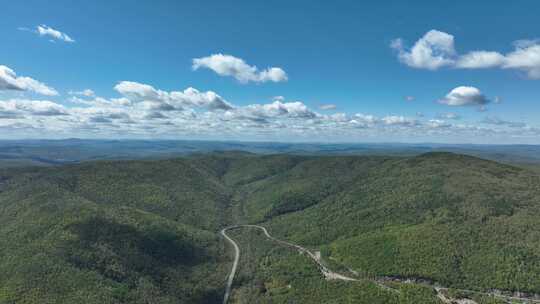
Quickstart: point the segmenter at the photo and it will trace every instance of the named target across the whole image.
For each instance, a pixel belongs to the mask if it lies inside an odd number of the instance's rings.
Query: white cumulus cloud
[[[113,88],[121,94],[135,101],[152,100],[158,100],[165,99],[167,94],[164,91],[156,90],[153,86],[136,82],[128,81],[122,81]]]
[[[439,103],[444,104],[451,106],[482,106],[489,103],[489,99],[488,99],[482,94],[480,90],[474,87],[466,86],[459,86],[450,91],[445,97],[439,100]]]
[[[472,69],[487,68],[491,68],[499,66],[504,63],[505,57],[498,52],[484,51],[474,51],[460,57],[456,64],[456,68]]]
[[[193,59],[193,63],[192,67],[195,71],[201,68],[207,68],[214,71],[221,76],[229,76],[233,77],[242,83],[255,82],[280,82],[287,81],[288,77],[285,71],[278,67],[271,67],[261,71],[255,66],[250,66],[242,59],[230,55],[218,54],[213,54],[213,55],[205,57]]]
[[[63,106],[53,102],[49,101],[15,99],[4,101],[0,101],[0,113],[17,115],[21,115],[48,116],[52,116],[67,115],[67,110]]]
[[[390,46],[398,51],[398,57],[401,62],[411,67],[435,70],[445,66],[453,65],[455,53],[454,44],[454,37],[447,33],[436,30],[431,30],[416,42],[410,50],[407,50],[403,44],[402,39],[394,39]]]
[[[46,25],[39,25],[36,27],[37,33],[41,36],[47,36],[54,39],[63,41],[71,43],[76,42],[70,36],[65,33],[55,29]]]
[[[18,77],[13,70],[6,66],[0,65],[0,91],[3,90],[29,91],[44,95],[51,96],[55,96],[59,94],[55,89],[50,87],[43,83],[29,77]]]
[[[516,48],[513,52],[506,54],[504,64],[503,62],[502,68],[509,69],[517,69],[525,72],[528,77],[532,79],[540,79],[540,44],[525,44],[521,43],[516,45]]]
[[[219,95],[212,91],[201,92],[194,88],[190,87],[181,92],[174,91],[169,94],[171,100],[182,105],[192,106],[199,107],[204,107],[211,110],[228,110],[233,108],[233,105],[228,102]]]
[[[275,101],[268,104],[255,104],[249,105],[244,108],[249,114],[260,117],[264,117],[268,118],[273,117],[283,116],[299,118],[312,118],[317,116],[317,114],[311,110],[304,104],[298,101],[292,102],[287,102]]]
[[[219,95],[212,91],[202,92],[190,87],[182,91],[174,91],[168,92],[156,89],[151,85],[128,81],[123,81],[114,86],[115,90],[122,94],[126,98],[133,102],[142,102],[148,106],[152,107],[157,110],[169,111],[172,110],[180,110],[184,107],[203,107],[212,110],[226,110],[231,109],[234,107]]]
[[[531,79],[540,79],[540,42],[538,39],[528,40],[519,40],[514,42],[514,50],[505,54],[496,51],[482,50],[473,51],[460,55],[456,53],[454,45],[454,36],[447,33],[435,30],[431,30],[416,42],[412,48],[406,49],[401,38],[393,40],[390,47],[398,51],[398,58],[402,63],[415,68],[434,70],[444,67],[448,67],[462,69],[482,69],[489,68],[512,69],[518,70],[524,72],[527,77]]]

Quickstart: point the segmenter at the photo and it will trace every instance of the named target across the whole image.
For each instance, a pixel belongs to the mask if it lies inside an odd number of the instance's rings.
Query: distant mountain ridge
[[[167,140],[92,140],[72,138],[63,140],[0,140],[0,166],[49,165],[64,164],[95,160],[118,159],[160,159],[187,155],[195,153],[209,153],[219,151],[241,151],[262,154],[278,154],[282,153],[304,155],[393,155],[408,156],[431,152],[443,151],[470,155],[505,162],[531,164],[540,164],[540,145],[483,145],[461,144],[437,144],[433,143],[413,144],[391,143],[291,143],[265,142],[211,141]]]

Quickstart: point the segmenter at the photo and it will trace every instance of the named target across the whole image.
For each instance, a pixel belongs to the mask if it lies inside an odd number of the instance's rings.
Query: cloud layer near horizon
[[[404,140],[430,136],[462,138],[466,136],[483,138],[503,136],[539,137],[540,130],[527,124],[513,123],[493,118],[477,123],[458,122],[453,115],[439,116],[434,118],[412,117],[394,114],[379,116],[363,113],[349,114],[345,113],[321,114],[300,101],[288,101],[280,95],[267,103],[256,103],[240,106],[230,102],[213,91],[200,91],[191,87],[176,91],[164,91],[147,84],[130,81],[122,81],[113,86],[120,96],[110,98],[98,97],[91,89],[72,93],[66,105],[49,100],[35,100],[28,98],[15,98],[0,100],[0,129],[17,134],[35,135],[50,134],[60,137],[79,137],[152,138],[180,138],[187,137],[229,139],[289,140],[300,141],[320,140],[335,141],[358,140],[375,140],[380,137]],[[475,88],[457,87],[439,101],[450,105],[483,104],[485,97]]]

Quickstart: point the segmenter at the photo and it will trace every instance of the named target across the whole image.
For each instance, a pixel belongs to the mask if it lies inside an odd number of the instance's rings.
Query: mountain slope
[[[225,249],[215,230],[222,225],[227,193],[210,175],[182,160],[154,162],[103,162],[51,169],[31,169],[14,174],[10,171],[3,174],[0,198],[0,273],[9,275],[0,275],[0,303],[148,303],[148,299],[161,303],[218,303],[221,299],[228,260]]]
[[[302,166],[247,187],[246,209],[253,221],[262,221],[273,233],[305,245],[321,248],[328,259],[334,260],[369,277],[394,276],[410,278],[425,278],[452,287],[486,289],[495,288],[514,291],[540,292],[540,249],[539,245],[540,177],[525,170],[471,157],[444,153],[431,153],[411,158],[352,158],[351,163],[331,166],[335,171],[316,164],[308,167],[319,169],[321,174],[306,170]],[[299,200],[305,202],[312,196],[321,198],[299,207]],[[290,212],[275,213],[276,209]],[[375,164],[366,166],[372,160]]]
[[[471,157],[448,153],[430,153],[414,157],[261,155],[228,152],[157,161],[103,161],[50,168],[3,169],[0,174],[0,274],[0,299],[0,303],[146,303],[151,300],[160,303],[220,303],[233,253],[217,233],[221,227],[241,223],[258,223],[268,228],[273,236],[321,251],[324,262],[340,270],[358,273],[359,278],[380,278],[386,276],[428,280],[449,287],[482,290],[495,289],[540,293],[540,177],[532,171]],[[422,296],[427,304],[438,301],[429,288],[401,285],[400,297],[366,281],[353,285],[328,283],[320,277],[315,266],[294,253],[259,240],[249,232],[238,232],[236,236],[246,251],[241,256],[240,275],[234,286],[233,300],[239,303],[299,303],[321,299],[338,303],[357,302],[417,303]]]

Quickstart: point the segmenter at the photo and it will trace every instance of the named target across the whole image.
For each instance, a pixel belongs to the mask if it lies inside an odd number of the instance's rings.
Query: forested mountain
[[[267,227],[282,238],[322,249],[328,259],[333,259],[367,276],[396,276],[408,278],[425,278],[449,286],[462,288],[485,289],[493,288],[517,291],[540,292],[540,249],[539,245],[540,179],[526,170],[470,157],[444,153],[434,153],[411,158],[320,158],[309,160],[286,172],[247,186],[244,211],[255,221],[264,221]]]
[[[432,152],[448,151],[503,162],[525,164],[540,164],[540,145],[476,145],[472,144],[402,143],[302,143],[268,142],[216,141],[186,140],[96,140],[71,138],[59,140],[0,140],[0,167],[41,166],[47,166],[80,163],[85,161],[106,160],[165,159],[189,155],[195,153],[210,153],[224,151],[240,151],[261,154],[332,155],[379,155],[412,156]]]
[[[229,193],[212,174],[191,165],[186,159],[168,161],[144,162],[102,162],[58,168],[5,171],[1,174],[0,219],[0,303],[218,303],[222,299],[223,280],[228,270],[228,257],[216,232],[223,223]]]
[[[399,295],[374,284],[373,279],[387,277],[421,279],[448,287],[484,291],[496,289],[540,294],[540,176],[532,170],[451,153],[429,153],[411,157],[260,155],[239,152],[195,155],[170,160],[138,161],[100,161],[59,167],[2,169],[0,176],[0,303],[220,303],[232,258],[231,248],[217,234],[221,227],[242,223],[257,223],[268,228],[274,236],[320,251],[324,262],[366,281],[359,282],[333,282],[322,279],[315,266],[306,258],[270,242],[254,231],[235,231],[234,236],[242,246],[240,275],[235,282],[232,303],[409,303],[441,303],[431,289],[419,285],[397,284]],[[483,299],[483,303],[497,303],[495,299]]]

